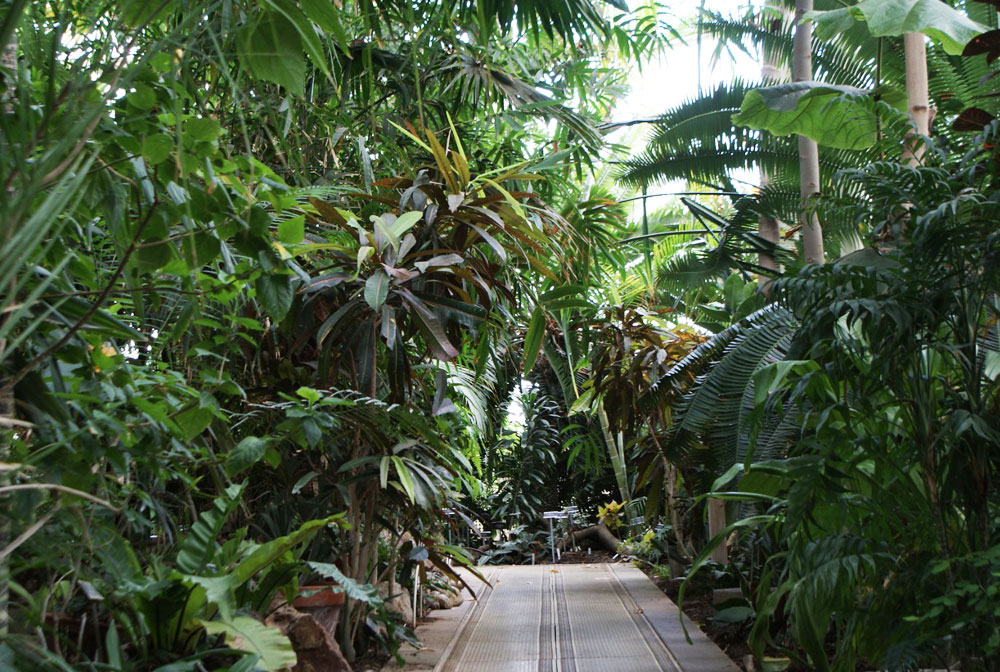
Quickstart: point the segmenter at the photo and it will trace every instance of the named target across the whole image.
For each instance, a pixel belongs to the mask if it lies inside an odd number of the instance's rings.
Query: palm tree
[[[824,260],[824,251],[822,230],[818,217],[808,205],[808,200],[820,191],[820,178],[819,151],[816,141],[803,136],[798,136],[798,145],[800,172],[800,192],[803,202],[803,208],[801,219],[803,227],[802,238],[806,263],[822,264]],[[793,81],[798,82],[812,81],[813,77],[812,58],[812,25],[803,21],[804,16],[813,9],[813,0],[796,0],[795,15],[795,30],[792,65]]]

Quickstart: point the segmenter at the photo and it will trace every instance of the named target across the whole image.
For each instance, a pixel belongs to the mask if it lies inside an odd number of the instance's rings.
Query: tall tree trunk
[[[783,78],[780,70],[777,55],[765,45],[761,45],[761,78],[764,85],[776,84]],[[775,33],[781,28],[783,13],[782,9],[773,2],[769,1],[765,6],[762,17],[764,31]],[[776,244],[779,240],[779,225],[777,220],[771,217],[761,216],[759,220],[759,235],[763,239]],[[776,271],[779,267],[775,258],[771,254],[760,253],[758,257],[758,262],[761,267]],[[758,276],[758,282],[762,291],[768,295],[770,284],[770,278],[764,274]],[[769,183],[769,177],[762,166],[760,172],[760,187],[765,188]]]
[[[3,91],[0,106],[1,113],[8,113],[12,106],[12,93],[17,76],[18,60],[18,42],[16,33],[11,35],[9,40],[0,53],[0,77],[7,81],[2,82]],[[9,562],[5,558],[0,561],[0,636],[7,635],[9,627]],[[0,432],[6,432],[9,427],[2,419],[14,419],[14,391],[3,392],[4,380],[0,377]],[[11,529],[9,516],[3,509],[4,502],[0,502],[0,550],[4,549],[11,540]],[[0,463],[5,463],[9,460],[10,446],[5,437],[0,434]],[[9,484],[6,473],[0,464],[0,486]],[[0,356],[4,355],[7,345],[6,339],[0,339]],[[13,233],[8,226],[4,236],[9,240]],[[9,200],[14,194],[9,189],[6,196]],[[13,290],[14,281],[12,278],[10,290]]]
[[[906,163],[911,167],[919,165],[926,148],[922,138],[929,135],[931,112],[929,100],[925,39],[923,33],[904,33],[906,87],[909,101],[910,116],[914,124],[914,129],[906,140],[903,156]]]
[[[824,252],[822,230],[817,216],[805,207],[808,199],[819,192],[820,175],[818,146],[816,142],[803,136],[798,136],[800,172],[800,191],[803,202],[802,225],[802,239],[806,263],[824,264]],[[793,46],[793,81],[812,81],[812,24],[801,21],[805,14],[813,9],[813,0],[796,0],[795,31]]]

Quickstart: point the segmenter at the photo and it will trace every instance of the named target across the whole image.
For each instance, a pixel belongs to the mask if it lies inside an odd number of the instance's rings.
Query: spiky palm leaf
[[[641,398],[640,404],[650,408],[674,402],[678,394],[688,389],[681,403],[675,406],[675,422],[663,448],[666,458],[673,460],[684,459],[699,450],[700,461],[711,474],[717,475],[746,456],[748,448],[751,416],[754,412],[754,376],[761,368],[785,358],[799,323],[788,310],[772,304],[756,312],[706,341],[662,376]],[[764,425],[774,433],[787,429],[787,423],[777,418]],[[758,440],[768,441],[770,437],[758,435]]]
[[[655,123],[655,129],[647,150],[641,155],[626,162],[620,179],[631,185],[641,185],[663,180],[678,179],[730,189],[733,170],[763,169],[773,183],[791,185],[798,182],[798,151],[793,137],[780,138],[733,126],[731,118],[739,109],[747,92],[765,84],[738,80],[723,84],[664,113]],[[827,82],[866,88],[891,80],[902,82],[902,53],[892,41],[876,42],[862,26],[842,34],[834,41],[814,43],[814,56],[817,78]],[[737,49],[754,56],[760,49],[771,55],[779,65],[787,63],[792,49],[792,26],[786,18],[776,27],[772,18],[756,14],[742,18],[727,18],[717,14],[707,14],[698,27],[718,39],[720,48]],[[881,147],[868,153],[822,150],[821,169],[826,183],[838,169],[855,166],[886,150]],[[889,110],[880,110],[880,116],[892,116]],[[879,82],[873,74],[880,72]]]
[[[699,25],[700,29],[719,40],[719,47],[739,50],[756,59],[758,50],[767,53],[779,67],[788,67],[793,43],[793,24],[789,13],[777,27],[774,21],[762,16],[746,18],[725,17],[720,14],[709,14]],[[874,86],[875,61],[878,56],[878,44],[863,25],[859,24],[835,40],[826,42],[816,41],[814,45],[813,61],[815,79],[838,84],[847,84],[861,88]],[[903,72],[902,53],[884,48],[881,56],[883,69],[888,73],[899,74]]]
[[[798,180],[798,151],[793,137],[777,137],[734,125],[731,116],[738,112],[746,93],[763,85],[758,82],[736,81],[722,84],[705,96],[692,98],[667,111],[656,120],[653,135],[645,152],[625,162],[619,178],[628,185],[638,186],[676,179],[682,179],[724,190],[734,190],[730,174],[735,170],[765,169],[774,185],[795,185]],[[856,165],[866,157],[865,153],[822,148],[820,159],[822,172],[827,181],[838,170]],[[880,108],[884,117],[889,112]]]

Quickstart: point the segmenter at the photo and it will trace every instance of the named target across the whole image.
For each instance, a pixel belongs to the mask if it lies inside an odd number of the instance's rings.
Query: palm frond
[[[650,407],[670,402],[679,391],[691,386],[681,403],[675,407],[675,422],[663,450],[672,455],[689,455],[700,446],[708,445],[711,449],[704,454],[703,464],[713,473],[719,473],[746,456],[750,427],[748,421],[754,410],[754,376],[760,369],[785,357],[799,324],[790,311],[772,303],[709,339],[672,368],[653,385],[639,402]],[[774,433],[788,425],[779,420],[773,423]]]
[[[763,17],[747,18],[724,17],[720,14],[709,14],[700,25],[701,29],[719,40],[721,46],[738,49],[756,59],[758,50],[766,52],[779,67],[788,67],[792,51],[793,39],[793,23],[791,14],[786,15],[779,26],[774,26],[772,21]],[[866,88],[873,86],[877,43],[860,23],[856,29],[839,36],[837,40],[824,42],[818,40],[814,44],[813,60],[817,80]],[[884,51],[883,58],[893,58],[892,54]],[[894,66],[890,71],[898,71]]]

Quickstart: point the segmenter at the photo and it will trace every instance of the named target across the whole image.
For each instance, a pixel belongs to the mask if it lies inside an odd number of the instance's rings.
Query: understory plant
[[[832,264],[810,267],[773,285],[777,302],[797,323],[780,360],[756,370],[747,392],[753,400],[746,422],[738,426],[749,446],[744,460],[717,481],[714,496],[742,503],[738,520],[712,542],[718,545],[735,530],[744,541],[766,539],[769,548],[748,591],[756,613],[749,643],[758,657],[776,649],[811,669],[850,670],[863,663],[897,671],[956,664],[963,670],[997,670],[1000,622],[990,599],[996,592],[999,501],[997,497],[998,337],[997,273],[995,124],[990,124],[963,156],[931,156],[925,166],[907,167],[887,161],[840,173],[837,192],[824,200],[824,207],[866,229],[871,245]],[[706,560],[711,546],[696,559],[695,570]]]

